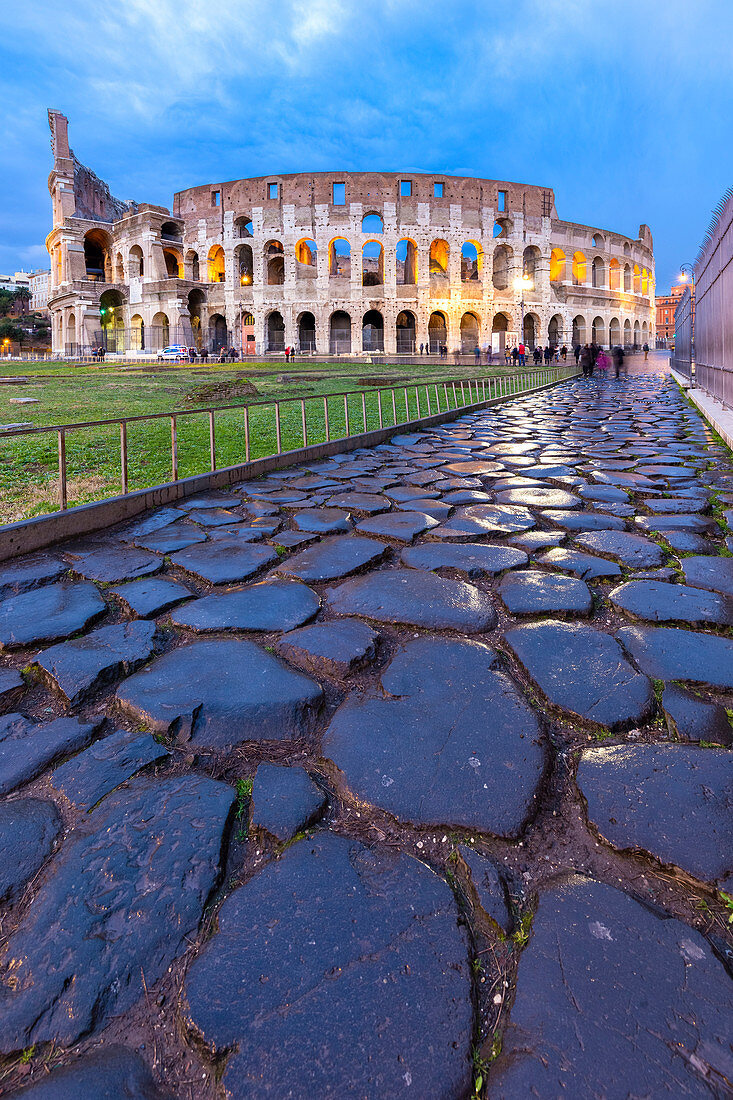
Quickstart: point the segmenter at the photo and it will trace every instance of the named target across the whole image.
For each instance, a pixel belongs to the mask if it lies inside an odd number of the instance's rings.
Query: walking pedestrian
[[[580,365],[582,370],[583,376],[587,378],[591,376],[592,372],[592,358],[590,346],[587,343],[583,348],[580,354]]]
[[[515,344],[512,348],[511,352],[512,366],[517,367],[519,359],[519,349]]]
[[[574,346],[574,354],[577,367],[578,367],[581,354],[581,347],[579,343]]]
[[[533,352],[533,359],[535,366],[541,365],[543,352],[541,346],[536,346]]]
[[[477,343],[474,349],[474,354],[476,365],[480,364],[481,358],[481,350],[479,344]]]
[[[624,361],[624,353],[623,348],[619,345],[614,347],[612,354],[616,380],[619,380]]]
[[[548,344],[544,350],[544,359],[545,365],[549,365],[552,357],[552,346]]]
[[[604,350],[599,348],[599,353],[597,358],[596,365],[600,372],[601,380],[605,380],[607,371],[609,364],[609,360]]]
[[[523,342],[520,342],[518,349],[519,364],[522,368],[526,366],[526,348]]]
[[[421,357],[423,354],[424,344],[422,343],[420,343],[419,348],[419,353]]]
[[[566,362],[567,358],[568,349],[566,345],[564,344],[561,349],[561,354],[563,362]]]
[[[645,362],[648,358],[649,351],[649,347],[648,343],[644,343],[643,348]]]

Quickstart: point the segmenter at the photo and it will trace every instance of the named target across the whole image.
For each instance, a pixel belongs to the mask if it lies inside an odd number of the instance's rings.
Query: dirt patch
[[[190,389],[183,395],[183,400],[188,403],[196,403],[216,401],[227,401],[247,397],[259,397],[259,390],[243,375],[238,375],[232,379],[217,381]]]

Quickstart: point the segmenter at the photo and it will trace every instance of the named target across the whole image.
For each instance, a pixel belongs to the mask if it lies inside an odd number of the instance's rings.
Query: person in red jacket
[[[526,364],[526,348],[523,342],[520,342],[518,349],[519,355],[519,365],[524,368]]]

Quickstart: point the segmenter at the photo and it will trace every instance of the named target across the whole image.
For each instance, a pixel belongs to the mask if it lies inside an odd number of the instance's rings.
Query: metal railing
[[[67,453],[70,436],[88,429],[116,429],[119,441],[119,475],[122,494],[153,485],[130,486],[131,451],[128,431],[131,425],[155,425],[167,421],[170,429],[170,481],[179,481],[179,447],[181,422],[201,418],[208,422],[204,433],[208,443],[205,468],[191,471],[198,474],[217,470],[217,422],[227,421],[228,442],[239,450],[230,466],[317,444],[344,439],[374,430],[401,426],[436,414],[460,410],[491,399],[523,394],[566,379],[579,373],[572,364],[525,370],[519,373],[416,383],[319,395],[204,407],[128,417],[9,430],[0,434],[0,459],[7,441],[55,434],[58,470],[58,510],[67,510],[69,473]],[[152,445],[149,437],[137,442],[144,450]]]

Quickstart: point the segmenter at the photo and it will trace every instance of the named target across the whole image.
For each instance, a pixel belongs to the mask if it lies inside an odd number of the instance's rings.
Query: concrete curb
[[[692,385],[688,379],[671,369],[670,372],[673,378],[684,391],[710,425],[721,437],[729,448],[733,451],[733,411],[727,409],[703,390]]]
[[[399,434],[439,425],[467,414],[549,389],[577,377],[580,372],[533,389],[495,398],[392,426],[281,453],[149,488],[22,521],[0,527],[0,561],[45,548],[58,541],[102,530],[134,517],[151,508],[174,504],[179,500],[211,489],[222,488],[240,481],[258,477],[270,471],[366,447],[376,446]]]

